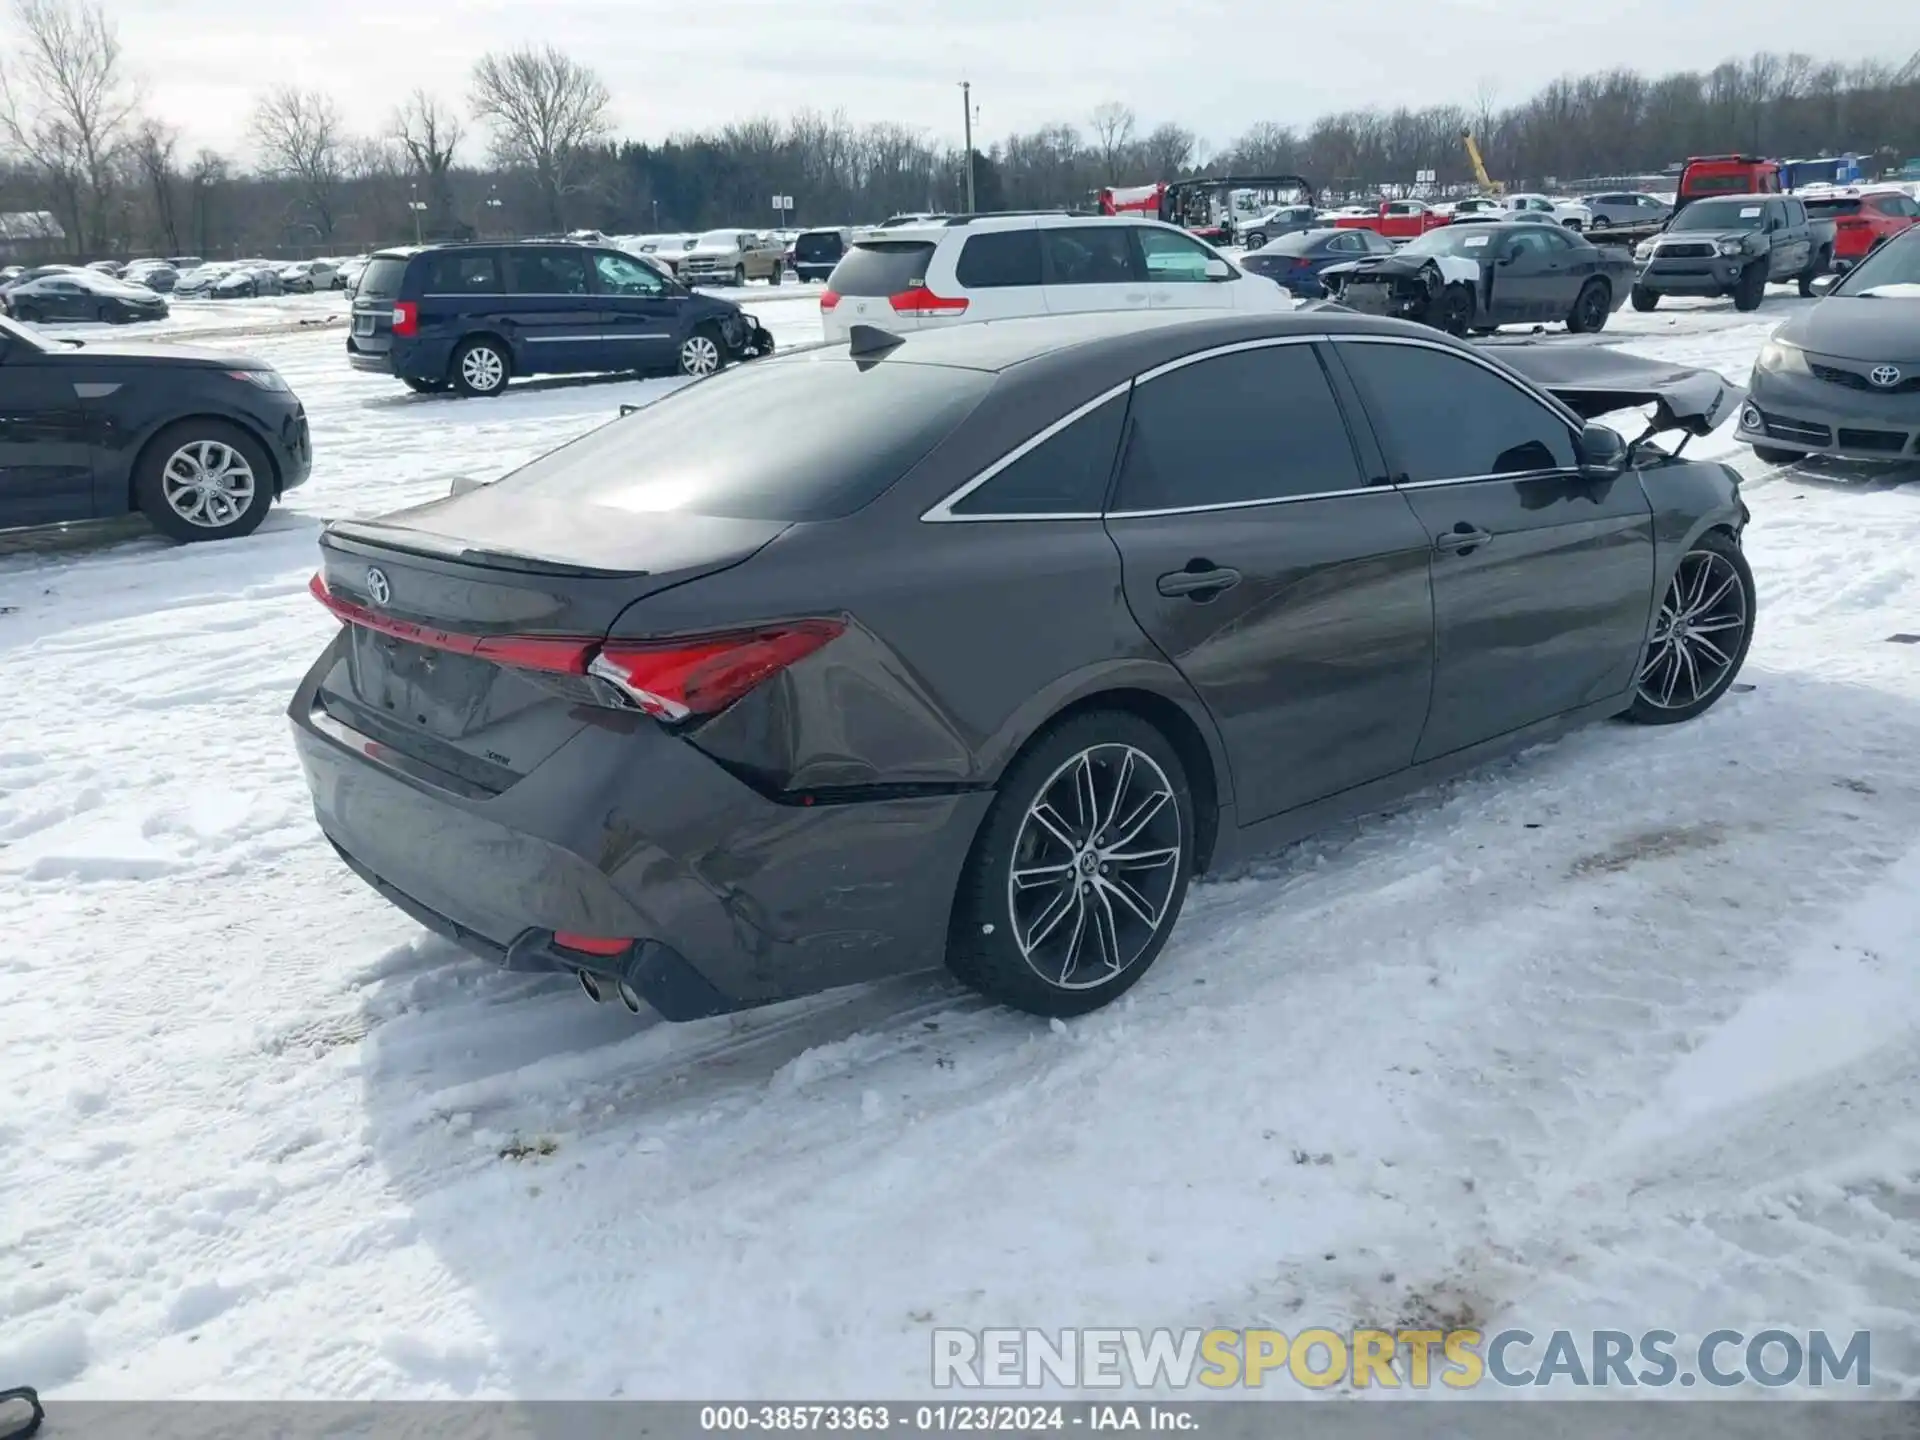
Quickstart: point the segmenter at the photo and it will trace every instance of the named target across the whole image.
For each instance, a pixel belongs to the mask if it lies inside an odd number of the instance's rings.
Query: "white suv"
[[[853,324],[867,324],[898,333],[950,323],[1076,312],[1185,309],[1266,311],[1294,309],[1295,299],[1271,280],[1242,271],[1199,240],[1176,227],[1138,216],[1083,216],[1051,213],[968,217],[902,227],[858,239],[830,275],[820,303],[827,339],[844,340]]]

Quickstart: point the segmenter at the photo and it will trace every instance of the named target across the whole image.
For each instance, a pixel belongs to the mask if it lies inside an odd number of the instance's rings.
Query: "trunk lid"
[[[335,720],[381,744],[487,791],[502,791],[564,745],[608,699],[584,670],[584,659],[624,609],[649,595],[739,565],[788,527],[786,523],[667,513],[643,517],[620,514],[618,526],[576,512],[565,526],[527,506],[504,504],[487,488],[373,522],[337,523],[322,534],[320,575],[330,607],[348,614],[346,643],[320,687],[319,702]]]

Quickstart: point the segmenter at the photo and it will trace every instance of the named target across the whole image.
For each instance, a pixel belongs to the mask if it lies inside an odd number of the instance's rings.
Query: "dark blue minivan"
[[[391,374],[419,393],[451,389],[470,396],[499,394],[514,376],[563,373],[711,374],[728,363],[772,353],[772,336],[736,304],[687,289],[645,260],[610,248],[562,242],[461,243],[381,251],[368,262],[355,290],[346,351],[353,368]]]

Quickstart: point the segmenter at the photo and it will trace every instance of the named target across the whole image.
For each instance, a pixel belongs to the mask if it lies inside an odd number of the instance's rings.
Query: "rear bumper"
[[[586,716],[579,731],[533,771],[494,794],[399,755],[346,725],[316,702],[320,681],[335,665],[337,641],[302,682],[290,709],[296,746],[322,831],[355,871],[416,920],[479,955],[526,969],[583,970],[627,981],[671,1020],[720,1013],[940,964],[958,875],[992,795],[970,792],[807,806],[768,799],[650,719],[611,712]],[[580,955],[554,946],[555,931],[634,941],[622,957]]]
[[[803,262],[795,262],[792,268],[795,275],[805,282],[824,281],[830,276],[837,262],[823,264]]]

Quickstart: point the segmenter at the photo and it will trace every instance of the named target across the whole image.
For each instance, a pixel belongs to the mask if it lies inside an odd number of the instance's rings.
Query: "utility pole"
[[[966,210],[972,214],[976,209],[974,149],[972,137],[973,108],[970,96],[970,81],[961,81],[960,86],[963,92],[963,102],[965,126],[965,144]]]

